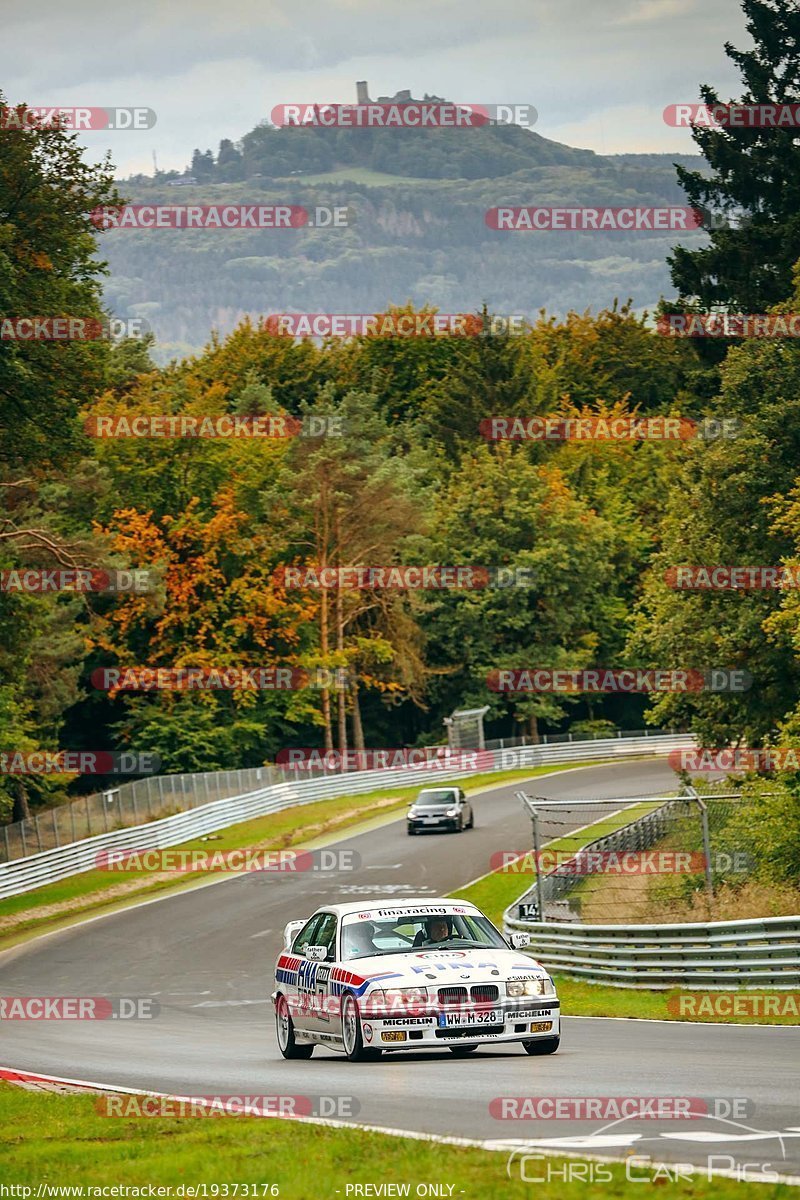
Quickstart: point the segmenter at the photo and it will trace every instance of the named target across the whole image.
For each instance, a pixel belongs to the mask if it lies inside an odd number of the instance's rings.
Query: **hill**
[[[673,233],[503,233],[486,228],[484,213],[496,205],[683,205],[686,200],[677,184],[673,162],[700,163],[688,155],[601,155],[553,142],[529,130],[503,124],[468,130],[311,129],[258,126],[235,144],[223,141],[217,154],[195,151],[190,175],[137,176],[119,183],[130,203],[203,204],[290,203],[307,207],[347,205],[352,222],[345,229],[112,231],[102,238],[101,251],[113,269],[105,297],[118,316],[146,316],[157,334],[159,360],[198,350],[214,328],[225,335],[246,315],[256,318],[273,311],[373,312],[395,303],[435,304],[443,311],[473,311],[485,302],[494,311],[534,316],[542,307],[557,315],[631,298],[638,309],[652,308],[671,288],[665,257],[678,240],[698,242],[697,232],[680,239]]]

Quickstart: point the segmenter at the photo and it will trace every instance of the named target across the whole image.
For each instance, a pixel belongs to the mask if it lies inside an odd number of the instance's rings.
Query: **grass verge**
[[[210,872],[200,869],[189,871],[97,870],[71,876],[61,881],[0,901],[0,951],[45,931],[73,923],[76,918],[118,909],[167,891],[183,890],[221,876],[218,871]],[[373,818],[395,818],[419,792],[420,784],[408,788],[383,790],[316,801],[227,827],[214,834],[183,843],[173,849],[217,853],[246,848],[267,851],[306,846],[313,841],[338,837],[340,833]],[[483,788],[592,764],[573,763],[469,776],[457,781],[470,794]],[[147,826],[142,827],[142,850],[147,846]]]
[[[531,1200],[532,1177],[550,1174],[552,1182],[536,1183],[535,1196],[544,1200],[585,1200],[588,1166],[582,1163],[583,1178],[565,1182],[565,1160],[527,1161],[527,1181],[521,1180],[519,1154],[507,1174],[507,1153],[449,1146],[355,1130],[310,1127],[288,1120],[239,1117],[216,1119],[131,1119],[101,1116],[95,1111],[96,1097],[33,1092],[0,1083],[0,1125],[5,1146],[3,1181],[32,1191],[16,1191],[21,1200],[48,1194],[45,1186],[85,1188],[116,1184],[131,1188],[151,1186],[169,1188],[168,1197],[186,1196],[188,1188],[205,1185],[205,1197],[267,1197],[278,1194],[282,1200],[304,1200],[381,1194],[374,1186],[382,1184],[408,1185],[408,1192],[394,1190],[388,1194],[416,1196],[418,1185],[438,1184],[442,1191],[429,1193],[473,1200]],[[724,1178],[708,1179],[698,1173],[693,1179],[674,1182],[669,1196],[704,1198],[782,1197],[790,1194],[790,1185],[739,1182]],[[604,1173],[599,1183],[607,1197],[640,1195],[640,1184],[627,1180],[623,1163],[593,1165]],[[353,1188],[358,1185],[373,1187],[356,1193]],[[652,1175],[640,1166],[637,1174]]]

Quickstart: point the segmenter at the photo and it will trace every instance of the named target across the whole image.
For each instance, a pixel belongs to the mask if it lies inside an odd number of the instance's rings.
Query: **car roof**
[[[378,910],[395,911],[409,909],[429,908],[450,910],[454,907],[479,912],[474,904],[463,900],[428,896],[399,900],[378,896],[369,901],[363,901],[352,903],[330,904],[320,905],[316,911],[332,912],[339,916],[348,915],[364,911],[373,912]]]

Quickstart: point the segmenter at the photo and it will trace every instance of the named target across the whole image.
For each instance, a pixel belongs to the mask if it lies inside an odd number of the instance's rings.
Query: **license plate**
[[[548,1021],[540,1021],[531,1023],[531,1032],[545,1032],[552,1029],[552,1022]]]
[[[439,1025],[448,1027],[487,1024],[499,1024],[503,1020],[501,1015],[496,1009],[486,1011],[478,1011],[439,1013]]]

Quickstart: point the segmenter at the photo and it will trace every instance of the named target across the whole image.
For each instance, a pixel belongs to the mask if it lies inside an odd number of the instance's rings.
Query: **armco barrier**
[[[159,849],[170,847],[240,822],[315,800],[368,792],[381,788],[399,788],[466,776],[464,769],[445,770],[422,767],[401,767],[384,770],[359,771],[270,785],[239,795],[222,799],[146,824],[95,836],[0,865],[0,900],[95,868],[100,851],[125,848],[132,850]],[[670,751],[693,747],[694,739],[688,734],[667,734],[597,740],[505,750],[475,752],[475,772],[503,771],[513,766],[532,767],[582,761],[604,761],[645,754],[667,755]]]
[[[773,917],[745,920],[678,924],[596,925],[544,923],[521,920],[506,914],[504,921],[506,932],[530,932],[532,940],[529,952],[549,970],[593,982],[622,987],[664,990],[677,987],[717,990],[736,988],[797,988],[800,983],[800,916]]]

